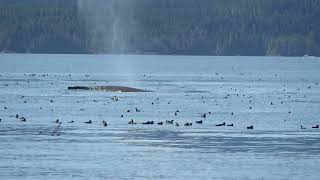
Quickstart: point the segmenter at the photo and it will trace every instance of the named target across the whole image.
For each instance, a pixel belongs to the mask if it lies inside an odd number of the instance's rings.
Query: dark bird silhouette
[[[176,117],[178,115],[176,111],[175,114]]]
[[[26,118],[24,117],[22,117],[20,118],[21,122],[26,122]]]
[[[179,123],[176,123],[177,128],[179,125],[180,127]]]
[[[235,125],[233,123],[226,126],[232,127]]]
[[[116,96],[115,96],[111,99],[114,101],[118,101],[120,99]]]
[[[4,109],[8,109],[5,105]]]
[[[225,122],[224,122],[220,124],[215,125],[218,127],[227,125],[226,124]]]
[[[67,123],[74,123],[73,119],[72,121],[71,121]]]
[[[202,118],[206,118],[207,116],[207,114],[205,114],[201,115]]]
[[[173,124],[174,120],[169,120],[171,121],[167,120],[166,123],[167,124]]]
[[[317,126],[313,126],[312,128],[317,129],[319,128],[319,125],[315,125]]]
[[[103,121],[102,123],[104,127],[107,127],[108,125],[106,121]]]
[[[127,110],[127,113],[131,112],[129,111],[131,110]]]
[[[19,117],[19,115],[17,113],[15,117],[18,119]]]
[[[185,123],[185,126],[192,126],[192,123]]]
[[[201,119],[200,121],[196,121],[197,124],[202,124],[203,122]]]
[[[163,122],[159,122],[158,125],[163,125]]]
[[[252,126],[248,126],[247,129],[251,129],[255,128],[251,125]]]
[[[128,124],[135,125],[136,124],[132,118],[128,123]]]
[[[141,111],[137,108],[135,108],[136,113],[137,112],[139,112]]]
[[[154,124],[154,121],[148,121],[141,124],[147,125],[151,125]]]
[[[88,124],[91,124],[93,122],[90,120],[84,123]]]
[[[301,125],[300,128],[303,129],[307,129],[305,127]]]
[[[122,118],[125,116],[123,115],[119,116]]]

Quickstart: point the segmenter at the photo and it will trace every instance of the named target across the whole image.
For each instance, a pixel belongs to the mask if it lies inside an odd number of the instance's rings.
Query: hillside
[[[11,0],[0,0],[0,51],[5,52],[28,53],[119,53],[142,54],[175,54],[198,55],[262,55],[302,56],[306,54],[320,56],[320,0],[202,0],[125,0],[121,1],[111,0],[94,0],[90,1],[82,0],[29,0],[25,1]]]

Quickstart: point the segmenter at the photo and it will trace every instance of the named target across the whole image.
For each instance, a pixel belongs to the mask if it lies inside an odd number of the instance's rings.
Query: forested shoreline
[[[150,54],[201,55],[226,55],[231,56],[235,55],[256,56],[302,56],[306,54],[320,57],[320,0],[189,0],[132,0],[123,7],[125,0],[118,4],[116,0],[100,1],[88,1],[83,5],[88,5],[91,9],[85,6],[79,12],[79,4],[77,0],[28,0],[24,1],[14,0],[0,0],[0,52],[11,53],[95,53]],[[87,4],[99,2],[96,7]],[[108,12],[112,7],[114,12]]]

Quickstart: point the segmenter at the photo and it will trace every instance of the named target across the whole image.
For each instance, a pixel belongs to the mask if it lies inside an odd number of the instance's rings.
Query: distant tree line
[[[174,54],[197,55],[264,55],[298,56],[309,55],[320,56],[320,0],[129,0],[131,7],[121,10],[122,3],[117,5],[117,0],[113,2],[111,9],[109,3],[99,4],[99,9],[91,10],[85,7],[85,12],[79,12],[78,0],[0,0],[0,52],[33,53],[116,53],[139,54]],[[87,4],[99,2],[99,0],[88,0]],[[115,22],[115,16],[119,17],[119,22]],[[107,12],[113,8],[114,12]],[[99,21],[93,22],[99,17]]]

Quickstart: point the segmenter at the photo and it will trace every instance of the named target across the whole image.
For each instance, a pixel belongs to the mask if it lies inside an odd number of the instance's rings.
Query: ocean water
[[[208,57],[186,56],[130,56],[108,55],[30,55],[0,54],[0,179],[184,179],[316,179],[320,178],[320,130],[311,128],[320,123],[320,58],[250,57]],[[67,90],[69,85],[118,85],[146,89],[154,92],[133,93],[78,91]],[[173,120],[181,126],[165,124],[166,120]],[[216,125],[224,122],[235,125],[218,127]],[[142,125],[147,121],[154,121],[156,125]],[[102,127],[102,120],[107,121],[108,127]],[[183,125],[188,122],[194,123],[189,128]],[[27,118],[23,123],[16,115]],[[137,125],[128,125],[132,118]],[[119,101],[112,101],[113,96],[119,97]],[[56,118],[62,122],[58,129]],[[203,120],[203,124],[195,124],[198,120]],[[200,116],[207,112],[206,119]],[[252,125],[254,130],[246,129]],[[300,129],[301,124],[307,129]],[[90,120],[92,124],[83,123]],[[141,111],[136,113],[135,107]],[[157,122],[164,122],[162,126]]]

